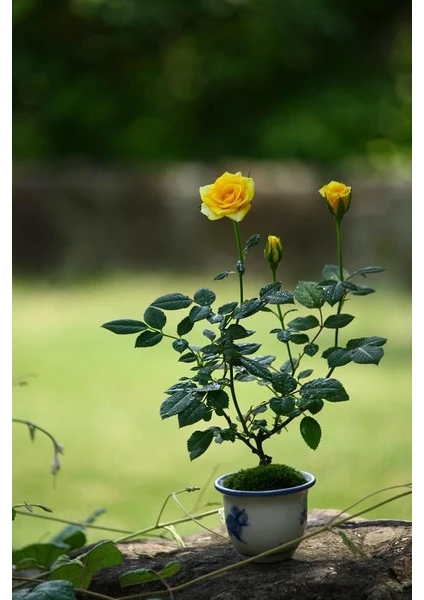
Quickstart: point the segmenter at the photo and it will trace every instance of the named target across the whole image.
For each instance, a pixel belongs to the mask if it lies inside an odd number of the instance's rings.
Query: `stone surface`
[[[216,575],[173,592],[172,597],[179,600],[372,600],[394,600],[412,598],[411,572],[412,526],[410,522],[386,520],[369,521],[363,519],[346,523],[341,529],[354,543],[356,551],[352,552],[335,531],[327,531],[303,541],[290,561],[268,564],[250,564]],[[178,561],[181,565],[180,571],[167,581],[174,589],[183,586],[194,579],[236,563],[240,560],[238,553],[227,540],[206,532],[185,537],[186,548],[178,547],[175,542],[158,538],[132,541],[118,545],[125,558],[125,565],[102,570],[94,577],[90,590],[116,598],[147,591],[150,598],[157,597],[157,592],[164,589],[163,584],[155,582],[123,588],[119,586],[119,575],[130,569],[146,568],[158,571],[171,561]],[[311,510],[308,520],[308,532],[324,524],[338,512],[329,510]],[[89,599],[89,595],[79,594],[80,600]],[[223,534],[223,527],[216,532]]]

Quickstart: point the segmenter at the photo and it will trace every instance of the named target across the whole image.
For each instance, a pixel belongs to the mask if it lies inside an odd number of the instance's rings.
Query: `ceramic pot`
[[[315,476],[305,471],[301,471],[307,481],[303,484],[289,488],[265,491],[249,491],[235,490],[225,487],[225,480],[230,474],[223,475],[215,481],[214,486],[223,496],[225,520],[230,541],[243,557],[251,557],[291,541],[302,536],[305,530],[307,521],[307,497],[308,491],[316,482]],[[300,542],[296,542],[284,551],[275,553],[262,559],[258,559],[257,562],[274,562],[290,559]]]

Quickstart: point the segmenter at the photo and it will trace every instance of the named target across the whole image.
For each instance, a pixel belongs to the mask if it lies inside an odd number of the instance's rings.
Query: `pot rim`
[[[305,471],[300,471],[307,480],[305,483],[300,485],[289,488],[283,488],[279,489],[258,491],[236,490],[223,486],[224,479],[233,473],[229,473],[222,475],[215,480],[214,485],[215,489],[223,494],[231,496],[258,497],[264,497],[288,495],[304,491],[312,487],[316,483],[316,479],[314,475]]]

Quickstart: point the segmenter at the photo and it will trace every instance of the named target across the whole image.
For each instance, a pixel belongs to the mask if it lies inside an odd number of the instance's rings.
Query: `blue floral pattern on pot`
[[[230,512],[226,518],[226,523],[229,534],[235,538],[240,542],[245,543],[241,536],[243,528],[249,525],[248,520],[248,516],[245,509],[241,509],[237,506],[233,506]]]
[[[301,512],[300,515],[300,525],[302,526],[307,520],[307,509],[308,508],[304,507]]]

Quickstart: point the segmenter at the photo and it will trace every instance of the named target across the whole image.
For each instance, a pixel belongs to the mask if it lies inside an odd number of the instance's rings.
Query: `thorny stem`
[[[340,281],[344,281],[343,258],[342,237],[341,222],[341,218],[336,218],[337,243],[338,253],[339,277]],[[342,308],[344,299],[344,294],[338,304],[337,315],[341,313]],[[339,330],[340,329],[336,328],[335,333],[335,339],[334,346],[338,348],[338,340]]]
[[[291,352],[291,350],[289,340],[286,344],[292,372],[293,376],[295,372],[295,366]],[[277,308],[278,314],[282,329],[284,329],[284,320],[282,315],[281,308],[279,304],[277,304]],[[271,268],[273,280],[273,283],[276,283],[277,279],[276,272],[277,274],[277,267],[275,266]]]
[[[241,238],[240,233],[239,226],[237,222],[233,221],[234,230],[235,234],[238,253],[239,260],[237,266],[237,271],[239,278],[240,303],[242,304],[244,300],[243,280],[244,270],[245,272],[244,265],[244,254],[241,242]]]

